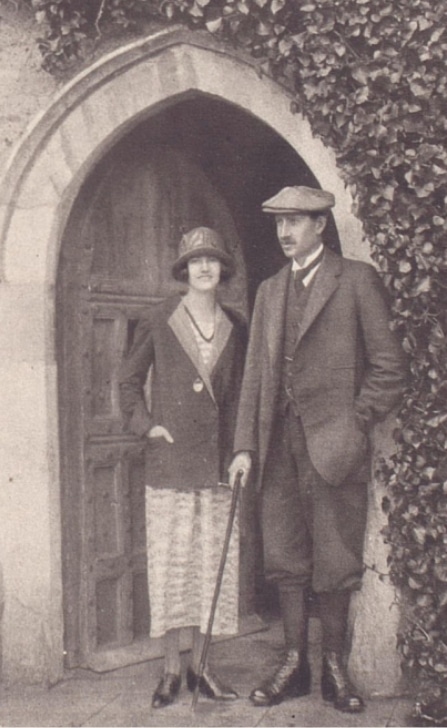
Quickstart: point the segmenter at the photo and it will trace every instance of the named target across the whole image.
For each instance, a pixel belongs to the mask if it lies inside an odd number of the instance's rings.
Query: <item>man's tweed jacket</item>
[[[364,466],[368,450],[367,437],[369,427],[386,416],[399,400],[406,379],[406,364],[400,344],[389,327],[389,310],[384,287],[374,268],[368,264],[343,258],[326,248],[322,262],[315,276],[301,325],[298,330],[293,363],[293,388],[305,434],[308,451],[314,466],[324,480],[336,487]],[[261,284],[256,298],[238,413],[234,451],[254,451],[257,466],[258,486],[262,487],[262,477],[277,406],[281,378],[285,311],[291,266],[287,265],[276,274]]]

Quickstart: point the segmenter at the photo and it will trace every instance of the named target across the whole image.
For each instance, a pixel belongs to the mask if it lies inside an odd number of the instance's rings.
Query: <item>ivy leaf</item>
[[[427,18],[425,17],[421,17],[416,21],[411,22],[409,25],[414,27],[414,31],[415,30],[417,26],[421,31],[427,30],[427,29],[432,27],[433,26],[433,22]]]
[[[269,24],[263,22],[259,22],[256,26],[256,31],[257,35],[265,37],[269,37],[271,30],[271,28]]]
[[[413,535],[418,544],[424,545],[426,540],[426,531],[424,528],[420,527],[414,527],[413,530]]]
[[[382,192],[382,196],[386,199],[392,201],[394,198],[395,190],[394,186],[390,185],[386,185],[383,190]]]
[[[283,8],[285,4],[285,0],[272,0],[271,5],[271,10],[274,15],[276,15]]]
[[[398,266],[399,272],[405,274],[411,272],[412,268],[411,263],[407,260],[403,260],[399,262]]]
[[[366,85],[368,82],[368,69],[362,65],[358,65],[351,69],[351,74],[354,79],[363,85]]]
[[[204,13],[203,10],[199,5],[197,1],[198,0],[195,0],[193,5],[188,11],[190,15],[196,18],[202,18]]]
[[[335,42],[333,46],[333,48],[338,57],[343,57],[346,53],[346,47],[342,43],[336,42]]]
[[[434,416],[427,419],[427,424],[429,427],[436,428],[440,426],[443,423],[447,421],[447,413],[443,413]]]
[[[285,56],[289,54],[293,46],[292,42],[288,39],[281,39],[279,43],[278,49],[281,55]]]
[[[422,585],[416,580],[412,577],[410,576],[408,579],[408,584],[412,590],[420,590]]]
[[[245,0],[238,0],[236,7],[242,14],[247,15],[250,13],[250,8],[248,2]]]
[[[217,33],[222,27],[223,23],[223,19],[222,17],[218,17],[216,18],[207,20],[205,24],[208,31],[212,33]]]
[[[431,279],[429,276],[425,276],[424,278],[420,280],[415,289],[415,292],[417,295],[421,293],[426,293],[430,291],[431,287]]]
[[[433,182],[429,182],[424,185],[425,186],[416,187],[415,189],[417,197],[421,198],[426,197],[427,197],[434,191],[435,187],[435,186]]]
[[[170,20],[174,17],[175,11],[175,7],[173,3],[171,2],[167,2],[164,6],[164,8],[163,8],[166,18]]]
[[[413,94],[417,97],[428,97],[431,93],[430,89],[421,81],[410,81],[410,88]]]

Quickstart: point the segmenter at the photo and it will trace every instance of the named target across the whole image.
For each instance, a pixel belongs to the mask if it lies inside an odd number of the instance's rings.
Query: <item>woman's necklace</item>
[[[201,337],[205,342],[210,343],[213,341],[215,333],[215,327],[214,325],[214,329],[210,337],[205,336],[194,317],[186,305],[187,304],[183,304],[186,312],[192,323],[194,327]]]

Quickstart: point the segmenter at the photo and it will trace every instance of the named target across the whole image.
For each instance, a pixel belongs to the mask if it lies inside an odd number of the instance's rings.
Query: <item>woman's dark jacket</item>
[[[218,482],[227,480],[227,468],[231,460],[235,424],[245,353],[246,333],[244,324],[226,309],[216,330],[214,341],[215,354],[208,368],[204,365],[180,296],[175,296],[153,307],[137,325],[133,345],[121,368],[120,377],[120,401],[128,429],[136,435],[143,436],[155,425],[163,425],[173,437],[174,443],[170,444],[163,438],[146,438],[146,484],[154,487],[187,490],[216,486]],[[150,412],[146,403],[144,388],[150,366],[152,370]]]

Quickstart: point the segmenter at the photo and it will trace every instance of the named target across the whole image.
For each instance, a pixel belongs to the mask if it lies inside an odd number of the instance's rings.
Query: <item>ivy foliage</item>
[[[407,602],[399,645],[405,665],[438,700],[447,697],[447,277],[447,150],[445,146],[447,126],[447,7],[444,0],[30,0],[42,29],[41,48],[46,69],[54,73],[77,62],[87,41],[122,28],[136,30],[146,21],[182,22],[193,28],[201,28],[258,59],[260,70],[285,83],[295,96],[294,110],[307,116],[315,134],[334,150],[341,173],[349,186],[373,254],[391,294],[394,326],[400,332],[411,366],[411,379],[400,413],[400,426],[396,432],[398,448],[392,463],[381,470],[390,490],[384,504],[389,519],[384,535],[390,546],[390,576]]]

